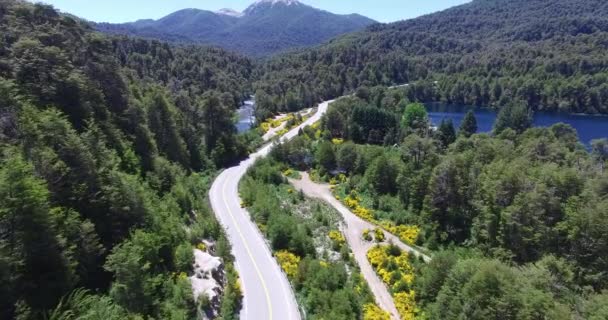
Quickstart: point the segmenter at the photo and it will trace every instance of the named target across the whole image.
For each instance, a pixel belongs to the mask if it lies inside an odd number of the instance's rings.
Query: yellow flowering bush
[[[294,119],[295,118],[293,114],[291,113],[289,114],[284,117],[280,119],[279,118],[280,123],[286,122]]]
[[[311,125],[311,128],[315,129],[315,130],[319,128],[320,126],[320,121],[318,121],[314,123]]]
[[[385,235],[382,229],[380,228],[376,228],[374,231],[374,236],[376,241],[379,242],[383,242],[385,239]]]
[[[286,134],[288,131],[289,133],[289,130],[285,128],[280,130],[275,134],[278,136],[282,136]]]
[[[344,235],[339,231],[337,230],[331,230],[329,233],[329,237],[336,245],[340,247],[344,245],[346,242]]]
[[[372,211],[366,208],[359,206],[353,211],[357,216],[358,216],[365,220],[370,221],[374,221],[374,217]]]
[[[204,243],[200,242],[202,243],[197,244],[196,248],[199,250],[204,251],[208,250],[207,249],[207,247]]]
[[[415,300],[415,292],[409,288],[413,281],[414,271],[408,260],[408,254],[400,250],[395,251],[395,247],[377,245],[368,251],[367,257],[381,279],[392,291],[396,307],[400,315],[402,320],[411,320],[415,318],[416,311]],[[396,252],[400,253],[397,256]]]
[[[319,264],[321,267],[326,268],[328,267],[328,263],[324,261],[320,261]]]
[[[298,271],[298,266],[301,258],[290,252],[285,250],[282,250],[275,253],[276,257],[283,270],[284,270],[288,277],[293,278],[297,275]]]
[[[390,320],[390,314],[387,312],[383,310],[376,305],[372,303],[364,305],[363,310],[363,320]]]
[[[334,186],[338,184],[338,182],[336,178],[334,177],[332,177],[329,182],[330,186]]]
[[[387,254],[385,249],[381,246],[375,246],[369,250],[367,254],[367,257],[373,267],[378,268],[386,261],[388,260],[388,254]]]
[[[282,122],[280,119],[274,120],[276,119],[271,119],[267,121],[270,123],[270,124],[272,128],[276,128],[280,126]]]
[[[373,240],[372,239],[372,238],[370,234],[370,230],[368,229],[366,229],[364,230],[362,235],[364,240],[369,241]]]
[[[415,293],[412,289],[410,292],[399,292],[394,294],[394,301],[397,309],[400,315],[402,320],[411,320],[415,319]]]
[[[321,130],[316,130],[315,135],[315,139],[317,139],[317,140],[321,138],[322,133]]]
[[[344,139],[338,138],[333,138],[332,141],[333,144],[336,145],[340,145],[344,143]]]
[[[375,222],[373,214],[371,210],[361,206],[360,204],[361,198],[354,193],[356,192],[351,192],[351,194],[344,198],[344,204],[353,211],[353,213],[363,219],[371,222]]]
[[[242,296],[242,286],[240,278],[237,278],[233,285],[234,290],[236,295],[240,297]]]
[[[358,206],[359,208],[359,199],[355,198],[354,198],[350,195],[348,195],[344,200],[345,205],[349,208],[352,209],[356,209]]]
[[[271,126],[271,124],[267,122],[262,122],[264,123],[261,123],[260,127],[264,133],[268,132],[270,130]]]
[[[400,225],[396,226],[394,223],[387,221],[382,221],[380,224],[384,229],[400,238],[403,242],[410,244],[414,244],[417,238],[420,231],[419,227],[410,225]]]

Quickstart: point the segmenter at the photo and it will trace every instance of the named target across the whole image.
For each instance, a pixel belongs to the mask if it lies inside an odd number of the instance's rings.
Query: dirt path
[[[301,172],[301,180],[289,179],[289,182],[299,191],[303,191],[305,195],[323,200],[332,206],[343,216],[345,224],[345,232],[346,239],[354,254],[355,259],[360,267],[362,273],[376,299],[377,304],[383,309],[390,313],[392,319],[400,319],[392,297],[386,286],[377,275],[375,271],[367,259],[367,251],[376,244],[362,239],[362,234],[365,229],[374,230],[377,226],[360,218],[353,213],[338,200],[334,196],[328,184],[314,183],[306,172]],[[432,259],[414,248],[402,242],[399,238],[385,230],[385,234],[386,242],[391,242],[406,252],[422,257],[427,262]]]
[[[377,275],[375,271],[367,259],[367,251],[376,244],[372,242],[366,241],[362,239],[362,234],[365,229],[372,230],[376,228],[376,226],[360,218],[354,214],[339,201],[335,199],[329,186],[324,184],[319,184],[312,181],[306,172],[301,172],[301,180],[289,179],[290,183],[298,190],[304,192],[307,196],[320,199],[326,202],[340,212],[344,219],[345,225],[345,232],[346,239],[354,254],[355,259],[360,267],[362,273],[376,299],[377,304],[383,309],[390,313],[392,319],[400,319],[392,297],[386,286]],[[426,260],[431,258],[425,256],[413,248],[400,241],[397,237],[385,231],[386,241],[392,242],[403,250],[418,255],[422,255]]]

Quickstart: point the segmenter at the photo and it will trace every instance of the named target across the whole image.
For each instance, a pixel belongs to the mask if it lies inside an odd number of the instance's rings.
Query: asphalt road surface
[[[255,160],[267,156],[272,149],[274,145],[270,144],[265,146],[235,167],[227,169],[218,176],[210,189],[209,196],[212,208],[226,232],[232,247],[232,252],[235,257],[235,265],[240,277],[244,298],[240,318],[244,320],[288,320],[301,318],[295,296],[285,274],[281,269],[274,258],[263,236],[251,219],[246,209],[241,208],[238,187],[239,182],[246,172],[248,168],[254,164]],[[297,136],[299,129],[317,122],[327,110],[328,106],[332,101],[320,103],[316,114],[299,126],[291,130],[282,137],[280,141],[287,141]]]

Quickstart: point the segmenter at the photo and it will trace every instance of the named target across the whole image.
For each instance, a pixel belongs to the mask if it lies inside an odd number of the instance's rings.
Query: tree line
[[[321,46],[275,57],[257,67],[255,87],[258,96],[264,96],[258,108],[272,112],[307,107],[316,102],[352,93],[361,87],[410,83],[415,84],[410,97],[421,102],[435,101],[500,108],[514,100],[521,101],[530,109],[582,113],[608,113],[608,77],[605,42],[608,38],[607,7],[602,0],[530,1],[519,0],[513,1],[500,0],[496,1],[477,1],[440,12],[407,21],[369,27],[364,31],[339,37]]]

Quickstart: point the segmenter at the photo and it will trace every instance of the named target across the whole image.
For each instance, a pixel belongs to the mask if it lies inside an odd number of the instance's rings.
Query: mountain
[[[311,7],[295,0],[261,0],[252,4],[242,13],[229,9],[223,9],[217,12],[194,9],[184,9],[157,20],[142,20],[130,23],[118,24],[99,23],[94,25],[98,30],[109,33],[133,35],[179,42],[211,44],[253,56],[265,56],[295,48],[308,47],[320,44],[336,36],[358,30],[375,23],[375,21],[357,14],[339,15]]]
[[[461,104],[499,107],[512,102],[520,102],[532,109],[581,113],[608,113],[608,27],[608,2],[601,0],[476,0],[466,4],[414,19],[390,24],[370,26],[363,31],[342,36],[318,47],[273,57],[256,73],[262,75],[255,85],[262,97],[269,94],[265,108],[271,111],[281,109],[288,105],[302,107],[308,106],[312,101],[336,97],[361,87],[416,82],[408,90],[409,100],[440,101]]]

